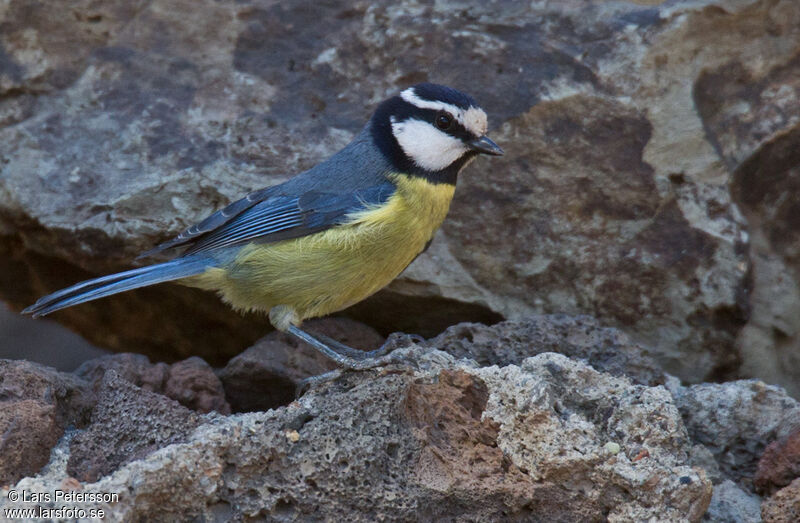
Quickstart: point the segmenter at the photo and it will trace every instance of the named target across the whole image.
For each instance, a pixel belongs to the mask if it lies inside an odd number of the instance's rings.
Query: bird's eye
[[[453,117],[449,112],[442,112],[438,113],[435,119],[435,124],[437,128],[444,131],[448,130],[451,126],[453,121]]]

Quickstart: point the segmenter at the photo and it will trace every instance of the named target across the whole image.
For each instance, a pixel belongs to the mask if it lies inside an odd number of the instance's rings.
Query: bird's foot
[[[310,345],[323,354],[338,364],[341,368],[316,376],[309,377],[300,381],[297,386],[298,396],[310,387],[338,378],[344,369],[359,371],[380,367],[393,363],[402,363],[402,359],[393,356],[393,351],[403,346],[408,346],[407,342],[418,343],[425,341],[421,336],[393,333],[381,347],[372,351],[363,351],[350,347],[327,336],[319,334],[311,334],[293,325],[286,330],[291,334]]]
[[[363,351],[352,348],[326,336],[317,334],[313,335],[291,324],[286,331],[308,344],[342,367],[352,370],[364,370],[391,363],[391,352],[400,346],[400,342],[405,338],[413,343],[418,343],[425,340],[416,335],[400,335],[394,334],[378,349],[371,351]]]

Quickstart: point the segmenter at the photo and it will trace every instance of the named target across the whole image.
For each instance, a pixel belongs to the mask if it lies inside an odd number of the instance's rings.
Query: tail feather
[[[43,316],[61,309],[114,294],[142,287],[199,274],[215,264],[212,258],[202,256],[182,258],[159,264],[144,267],[84,281],[41,298],[32,305],[22,311],[23,314],[30,314],[34,317]]]

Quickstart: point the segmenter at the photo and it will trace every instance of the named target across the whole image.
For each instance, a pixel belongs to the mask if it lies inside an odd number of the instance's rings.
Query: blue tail
[[[216,264],[212,258],[204,256],[190,256],[159,264],[144,267],[102,277],[85,281],[43,297],[34,304],[22,311],[23,314],[31,314],[35,317],[43,316],[55,311],[78,304],[126,291],[142,287],[199,274]]]

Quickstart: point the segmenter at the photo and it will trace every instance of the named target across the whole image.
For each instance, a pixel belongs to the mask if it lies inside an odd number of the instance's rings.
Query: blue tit
[[[348,145],[327,160],[281,184],[258,190],[207,217],[143,256],[179,247],[183,252],[168,261],[78,283],[44,297],[22,312],[36,317],[88,301],[137,288],[169,281],[218,292],[222,299],[240,311],[267,311],[272,326],[306,341],[344,367],[365,369],[380,351],[360,352],[329,338],[299,329],[303,320],[333,313],[363,300],[391,282],[425,249],[448,213],[459,172],[479,154],[503,155],[501,148],[486,136],[488,116],[472,97],[450,87],[422,82],[381,103],[365,127]]]

